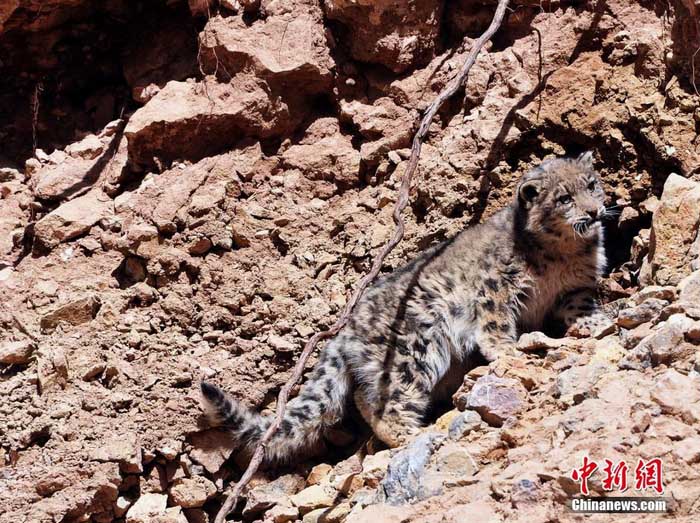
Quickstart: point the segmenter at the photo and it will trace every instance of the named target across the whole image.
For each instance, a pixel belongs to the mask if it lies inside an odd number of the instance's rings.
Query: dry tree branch
[[[543,68],[542,38],[542,35],[539,29],[533,26],[533,31],[537,34],[538,40],[538,55],[539,59],[538,64],[538,86],[542,86],[543,74],[542,76]],[[542,104],[543,93],[540,91],[538,98],[537,121],[539,121]]]
[[[38,146],[38,124],[40,108],[40,96],[43,91],[43,83],[40,79],[35,85],[31,99],[32,125],[32,155],[36,154],[36,150]]]
[[[413,140],[411,154],[404,174],[393,214],[395,228],[392,236],[374,260],[371,270],[361,279],[338,320],[330,329],[317,333],[309,339],[304,348],[290,378],[281,390],[278,398],[275,418],[259,442],[245,472],[226,498],[215,519],[215,523],[224,523],[225,519],[237,503],[242,491],[259,467],[264,457],[265,445],[276,432],[283,418],[290,391],[300,380],[307,361],[318,342],[335,336],[346,324],[355,306],[370,283],[376,278],[386,257],[402,239],[404,234],[404,224],[401,215],[408,203],[411,181],[417,167],[422,145],[434,117],[445,101],[452,96],[465,84],[470,70],[484,45],[499,28],[503,20],[509,0],[499,0],[492,22],[484,33],[476,40],[459,73],[438,95],[425,111]]]
[[[700,95],[700,93],[696,84],[696,80],[695,79],[696,75],[695,64],[696,55],[700,52],[700,47],[699,45],[693,54],[691,58],[691,79],[694,90],[696,95]],[[696,35],[700,40],[700,25],[696,20]]]

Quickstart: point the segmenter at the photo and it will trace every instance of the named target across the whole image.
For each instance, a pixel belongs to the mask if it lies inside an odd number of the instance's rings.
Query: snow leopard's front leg
[[[511,295],[513,291],[507,283],[496,278],[487,276],[483,281],[478,291],[476,303],[476,318],[474,336],[474,341],[480,353],[489,363],[491,368],[499,375],[507,368],[509,359],[517,356],[515,347],[517,338],[517,332],[515,303]]]
[[[592,288],[582,288],[566,293],[560,297],[551,313],[552,320],[561,324],[567,333],[578,332],[585,332],[592,333],[610,321],[601,309],[597,299],[596,290]]]

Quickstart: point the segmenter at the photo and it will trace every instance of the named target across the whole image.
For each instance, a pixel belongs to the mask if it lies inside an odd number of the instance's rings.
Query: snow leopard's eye
[[[572,202],[573,201],[572,197],[568,194],[563,194],[565,195],[560,196],[557,201],[561,204],[564,205]]]

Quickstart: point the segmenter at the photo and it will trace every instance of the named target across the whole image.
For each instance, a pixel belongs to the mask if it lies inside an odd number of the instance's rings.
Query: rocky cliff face
[[[472,40],[489,24],[495,2],[262,0],[180,1],[13,0],[0,5],[0,445],[0,517],[1,521],[206,522],[215,514],[225,484],[237,477],[242,465],[224,435],[200,425],[196,385],[202,377],[214,380],[256,408],[270,408],[306,338],[334,321],[352,288],[392,229],[391,213],[418,116],[460,67]],[[699,303],[700,103],[699,4],[695,0],[570,2],[515,0],[502,28],[475,65],[464,93],[441,110],[424,146],[407,221],[407,237],[386,262],[388,272],[421,250],[486,217],[510,200],[515,179],[548,156],[593,151],[610,200],[622,212],[608,228],[611,275],[600,285],[612,323],[605,330],[555,340],[534,332],[519,340],[522,355],[502,377],[478,367],[467,376],[451,410],[407,448],[366,455],[358,426],[340,428],[323,456],[290,469],[262,472],[251,486],[242,518],[275,521],[562,521],[574,519],[565,503],[578,488],[569,475],[585,454],[596,460],[664,459],[666,492],[675,519],[697,520],[700,489]],[[599,475],[589,488],[602,493]]]

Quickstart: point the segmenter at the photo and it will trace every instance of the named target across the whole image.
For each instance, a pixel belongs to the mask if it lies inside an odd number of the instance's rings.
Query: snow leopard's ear
[[[527,208],[531,206],[532,202],[536,199],[540,192],[541,188],[541,181],[535,178],[535,179],[524,180],[518,187],[518,201]]]
[[[576,160],[578,164],[585,168],[590,169],[594,168],[593,162],[594,158],[592,151],[586,151],[578,156],[577,160]]]

